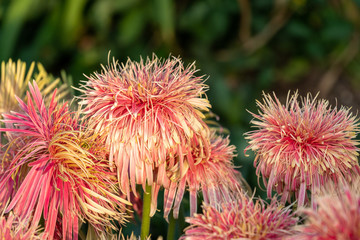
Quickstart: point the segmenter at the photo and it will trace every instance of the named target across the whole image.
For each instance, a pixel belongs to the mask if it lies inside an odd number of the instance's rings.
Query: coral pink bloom
[[[318,210],[311,208],[305,208],[298,210],[305,218],[305,224],[297,226],[298,233],[288,239],[298,240],[325,240],[329,239],[344,240],[356,240],[360,239],[360,177],[358,177],[353,182],[351,186],[346,183],[326,185],[325,190],[321,190],[321,194],[315,196],[315,202]]]
[[[275,199],[268,205],[260,199],[254,202],[252,198],[248,198],[241,194],[238,199],[228,202],[224,202],[218,207],[207,205],[203,205],[203,214],[196,214],[192,217],[185,219],[191,225],[185,229],[185,234],[180,238],[187,240],[219,240],[242,239],[260,240],[279,239],[293,233],[292,227],[297,223],[297,219],[288,207],[286,208],[281,207]]]
[[[164,196],[164,215],[166,219],[174,202],[174,217],[177,218],[181,201],[183,197],[186,188],[188,188],[190,193],[190,216],[197,212],[197,195],[198,191],[202,190],[204,202],[213,206],[217,204],[219,201],[231,199],[233,193],[237,193],[241,186],[240,187],[241,174],[235,170],[232,161],[234,156],[235,146],[229,144],[229,139],[216,136],[214,132],[209,136],[210,142],[210,156],[207,160],[200,152],[201,146],[197,143],[192,143],[192,152],[185,157],[184,165],[187,170],[183,177],[178,181],[172,181],[169,189],[165,189]],[[187,164],[189,162],[195,162],[194,167],[190,169]],[[172,175],[170,171],[168,171],[168,175]]]
[[[328,101],[312,99],[309,94],[306,98],[301,98],[301,104],[298,100],[298,94],[294,93],[287,101],[285,106],[281,104],[274,94],[274,99],[269,95],[264,94],[264,103],[256,102],[261,111],[257,114],[251,113],[255,119],[251,121],[257,129],[246,134],[250,145],[244,150],[251,149],[257,154],[253,165],[257,166],[257,175],[262,174],[269,198],[272,189],[283,194],[282,201],[290,200],[293,193],[301,207],[307,199],[306,191],[309,190],[314,194],[315,189],[331,180],[336,182],[343,178],[349,180],[360,173],[358,161],[358,143],[355,139],[359,129],[356,117],[351,114],[349,109],[342,107],[338,110],[330,107]]]
[[[7,113],[11,111],[21,111],[16,96],[25,101],[26,101],[26,92],[28,84],[32,79],[36,82],[41,93],[45,95],[50,92],[51,92],[58,86],[61,88],[57,90],[57,99],[62,99],[66,96],[69,96],[69,86],[58,78],[55,79],[52,75],[47,73],[47,72],[41,63],[32,62],[27,70],[26,62],[22,62],[21,60],[13,61],[10,58],[7,62],[1,61],[0,78],[0,114]],[[0,178],[4,171],[11,157],[19,148],[19,146],[11,146],[11,148],[6,150],[6,155],[3,155],[0,151],[0,156],[3,161],[0,167]],[[6,133],[2,132],[0,134],[0,146],[7,143],[12,140],[10,131]],[[13,191],[0,192],[0,204],[5,204],[9,199]],[[8,189],[13,189],[13,185],[17,182],[21,174],[17,174],[16,179],[10,178],[8,182],[9,186]],[[10,125],[5,128],[12,128],[12,126]],[[51,101],[45,101],[46,104]],[[0,119],[2,119],[1,115]]]
[[[21,220],[15,217],[13,213],[11,211],[6,218],[3,214],[0,217],[0,239],[9,240],[36,240],[45,239],[45,234],[41,234],[39,229],[35,226],[29,227],[30,223],[27,221]]]
[[[52,99],[47,108],[35,81],[33,86],[29,84],[30,93],[28,92],[27,103],[18,100],[23,113],[4,114],[4,121],[8,124],[13,124],[15,128],[0,129],[0,131],[8,131],[16,134],[14,140],[9,144],[15,144],[21,140],[26,140],[24,146],[18,150],[5,174],[0,178],[0,193],[8,190],[8,179],[13,177],[24,169],[26,173],[21,183],[6,209],[6,213],[13,209],[14,214],[22,219],[32,218],[32,226],[37,226],[42,216],[45,220],[45,232],[49,237],[49,239],[53,239],[57,222],[60,222],[62,239],[78,239],[78,227],[84,218],[99,231],[112,227],[110,220],[114,219],[121,222],[124,220],[125,200],[116,195],[117,191],[116,177],[108,168],[108,155],[104,147],[104,141],[100,136],[93,134],[91,130],[79,123],[77,114],[69,112],[66,104],[58,106],[55,100],[56,92],[52,95]]]
[[[142,184],[144,189],[146,184],[152,186],[153,196],[156,196],[159,186],[169,187],[170,181],[166,173],[167,168],[177,172],[179,177],[184,174],[184,156],[191,152],[191,147],[187,144],[193,139],[199,142],[200,152],[206,157],[210,154],[206,152],[208,141],[203,135],[207,127],[203,121],[204,117],[200,110],[207,111],[210,106],[207,99],[203,98],[206,87],[203,83],[203,78],[194,76],[195,70],[194,63],[185,69],[180,59],[172,58],[162,61],[154,56],[153,59],[142,60],[138,63],[128,60],[125,65],[120,65],[115,62],[101,73],[96,73],[89,78],[82,90],[84,94],[81,103],[85,105],[85,113],[89,116],[94,128],[100,130],[104,129],[108,131],[107,144],[110,150],[110,163],[114,162],[117,167],[120,186],[122,191],[130,198],[130,189],[136,194],[136,184]],[[178,155],[178,159],[168,159],[169,155]],[[194,163],[190,162],[188,166],[193,167]]]

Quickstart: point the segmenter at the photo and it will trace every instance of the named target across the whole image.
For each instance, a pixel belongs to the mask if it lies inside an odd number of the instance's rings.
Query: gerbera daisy
[[[124,221],[126,201],[118,196],[117,180],[115,175],[110,170],[108,166],[108,153],[104,145],[104,139],[90,129],[85,127],[83,123],[79,123],[79,114],[70,112],[66,104],[58,105],[55,100],[56,90],[47,108],[36,82],[30,85],[26,103],[19,99],[18,100],[23,113],[4,114],[5,122],[14,126],[14,128],[0,129],[2,131],[8,131],[14,133],[14,139],[11,144],[22,139],[26,139],[25,144],[17,153],[12,160],[9,168],[0,180],[0,192],[7,191],[8,179],[15,176],[22,168],[28,168],[8,207],[6,208],[6,212],[13,210],[14,214],[24,219],[32,216],[32,225],[37,226],[41,217],[45,218],[45,233],[52,239],[54,234],[57,221],[61,221],[62,239],[78,239],[78,225],[85,219],[97,229],[102,231],[111,228],[117,228],[111,223],[113,219],[121,223]]]
[[[291,194],[294,194],[300,206],[307,200],[307,189],[313,194],[315,190],[329,181],[337,182],[343,178],[350,180],[360,172],[358,161],[358,142],[354,139],[359,130],[356,117],[351,114],[350,110],[343,107],[339,109],[330,107],[328,101],[313,98],[309,95],[299,101],[297,92],[287,99],[285,106],[281,104],[274,94],[274,98],[264,93],[264,103],[256,102],[260,109],[258,114],[252,113],[254,118],[251,122],[257,129],[247,133],[246,137],[249,141],[249,145],[245,150],[251,149],[257,154],[254,162],[258,176],[262,175],[267,192],[269,198],[272,190],[282,193],[282,201],[291,200]]]
[[[274,197],[269,205],[260,199],[254,201],[243,194],[239,194],[238,199],[228,202],[223,202],[219,207],[203,204],[203,213],[195,215],[186,219],[190,226],[185,229],[185,234],[180,238],[187,240],[219,240],[242,239],[260,240],[279,239],[293,233],[292,227],[297,223],[297,220],[289,207],[283,208]]]
[[[235,170],[232,161],[234,156],[235,146],[229,144],[229,139],[218,136],[213,131],[209,137],[210,141],[209,158],[204,157],[200,152],[201,147],[198,142],[192,142],[192,151],[185,156],[184,166],[186,170],[184,175],[180,179],[179,181],[172,181],[169,189],[165,189],[164,196],[164,215],[167,220],[167,218],[174,201],[174,217],[177,218],[181,201],[183,197],[186,188],[188,188],[190,193],[190,216],[197,212],[197,195],[200,190],[202,190],[204,202],[213,206],[217,204],[219,201],[232,199],[232,193],[237,193],[241,187],[240,183],[241,177],[241,173]],[[173,178],[177,179],[169,169],[167,173],[172,180]],[[194,162],[194,166],[190,169],[187,162]]]
[[[314,240],[334,239],[341,240],[356,240],[360,239],[360,177],[357,177],[352,183],[351,185],[345,182],[338,184],[328,183],[315,198],[316,209],[312,208],[302,208],[298,211],[305,217],[305,223],[296,227],[299,232],[288,239]]]
[[[94,129],[108,131],[107,140],[107,145],[110,150],[110,164],[114,162],[117,168],[121,190],[130,198],[130,189],[136,194],[136,184],[142,184],[144,191],[146,184],[153,187],[153,199],[157,196],[157,192],[160,186],[169,187],[170,181],[165,171],[170,168],[174,172],[178,172],[177,177],[179,178],[185,174],[184,157],[192,151],[188,143],[192,141],[197,141],[203,158],[209,158],[208,146],[208,139],[202,135],[207,127],[203,120],[204,116],[201,111],[207,111],[210,105],[204,94],[207,87],[202,77],[198,77],[194,75],[196,71],[193,64],[185,68],[180,59],[173,57],[162,61],[155,56],[151,59],[137,63],[130,60],[125,64],[120,65],[116,62],[104,69],[102,73],[96,73],[88,78],[88,80],[81,91],[85,94],[81,97],[81,104],[85,105],[85,112],[89,117]],[[178,156],[175,161],[169,160],[168,155]],[[189,167],[194,166],[194,162],[189,162]]]

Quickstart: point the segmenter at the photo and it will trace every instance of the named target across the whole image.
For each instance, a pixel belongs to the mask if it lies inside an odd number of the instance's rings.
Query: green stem
[[[170,215],[169,223],[168,228],[167,236],[167,240],[172,240],[176,238],[174,238],[175,236],[176,224],[176,220],[173,216],[173,212],[171,212]]]
[[[180,234],[183,234],[184,232],[184,230],[187,225],[187,223],[185,221],[184,210],[183,206],[180,206],[180,208],[179,217],[177,221],[178,221],[179,229]]]
[[[150,224],[150,217],[151,199],[151,186],[147,185],[146,186],[146,191],[144,192],[143,199],[143,210],[142,215],[141,234],[141,240],[145,240],[149,236]]]

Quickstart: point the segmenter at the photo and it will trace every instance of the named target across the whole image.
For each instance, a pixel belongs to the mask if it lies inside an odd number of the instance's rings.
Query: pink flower
[[[136,184],[142,184],[145,191],[145,184],[152,185],[153,197],[155,203],[160,186],[169,187],[171,182],[166,173],[170,168],[178,178],[186,173],[184,157],[192,151],[188,143],[192,141],[198,142],[202,157],[208,158],[208,139],[203,135],[207,128],[203,120],[204,116],[201,111],[207,111],[210,105],[207,99],[203,97],[207,86],[203,84],[203,78],[194,76],[195,71],[194,63],[185,69],[181,60],[173,57],[163,61],[154,56],[152,59],[142,60],[138,63],[130,60],[124,65],[119,65],[116,61],[101,73],[96,73],[88,79],[84,88],[81,104],[85,105],[85,112],[89,117],[94,128],[98,130],[107,130],[107,145],[110,150],[110,165],[114,162],[117,168],[121,190],[130,198],[130,189],[136,195]],[[152,214],[156,210],[153,206]],[[193,166],[194,162],[187,163]],[[176,160],[170,156],[176,156]]]
[[[205,203],[214,206],[220,201],[229,200],[232,198],[233,193],[237,193],[241,187],[240,182],[242,178],[240,173],[235,170],[232,161],[234,156],[235,146],[229,144],[229,139],[216,136],[213,131],[209,137],[210,143],[209,149],[210,157],[206,158],[201,152],[202,146],[197,142],[192,142],[192,152],[185,157],[184,166],[186,170],[184,175],[180,179],[179,181],[172,181],[169,189],[165,189],[164,196],[164,215],[166,220],[173,204],[174,202],[174,218],[178,217],[179,208],[185,191],[188,187],[190,194],[190,199],[191,217],[197,210],[197,194],[201,189],[202,191]],[[188,164],[188,162],[195,162],[191,168]],[[168,175],[172,176],[171,170],[167,172]],[[174,178],[178,179],[175,175]]]
[[[355,139],[359,129],[356,117],[351,114],[349,109],[342,107],[338,110],[330,107],[328,101],[312,99],[309,94],[306,98],[301,98],[301,104],[298,100],[297,92],[288,99],[284,107],[277,98],[264,94],[264,103],[256,102],[260,109],[259,114],[251,113],[255,119],[251,121],[257,129],[248,133],[246,137],[249,141],[249,146],[244,150],[252,149],[256,154],[254,165],[257,167],[257,174],[263,176],[264,183],[267,188],[267,195],[271,197],[271,189],[283,194],[282,201],[291,200],[291,194],[294,194],[300,206],[307,200],[306,191],[310,190],[313,194],[316,189],[330,181],[338,182],[342,178],[350,180],[360,172],[358,161],[358,143]]]
[[[13,210],[14,214],[23,219],[31,218],[32,226],[37,226],[42,216],[45,220],[45,232],[52,240],[55,232],[56,226],[60,221],[63,239],[78,239],[78,226],[84,218],[100,232],[110,227],[115,228],[110,222],[113,218],[121,223],[124,221],[126,201],[117,195],[116,177],[108,168],[108,153],[104,146],[104,139],[90,129],[85,127],[85,123],[79,122],[79,114],[70,112],[66,104],[58,105],[55,100],[56,90],[52,96],[51,101],[47,107],[35,82],[32,87],[29,83],[29,90],[26,103],[18,99],[23,113],[4,114],[5,122],[15,127],[0,130],[14,133],[14,140],[9,144],[16,145],[18,141],[24,141],[25,143],[12,159],[9,167],[0,179],[0,193],[8,190],[8,180],[21,172],[26,173],[22,177],[21,185],[16,188],[16,191],[5,211]]]
[[[40,234],[40,229],[35,226],[29,227],[30,224],[29,221],[25,221],[18,218],[11,212],[12,213],[9,213],[7,217],[3,215],[0,216],[0,239],[9,240],[38,240],[43,239],[45,238],[45,234]]]
[[[264,240],[273,239],[280,239],[294,232],[291,228],[297,223],[297,219],[288,207],[282,208],[274,198],[268,206],[263,200],[259,199],[254,202],[252,198],[248,198],[241,193],[236,201],[224,202],[218,207],[207,205],[203,205],[203,214],[196,214],[192,217],[185,219],[191,225],[185,229],[185,234],[180,238],[187,240],[219,240],[242,239]]]
[[[323,189],[320,194],[315,196],[315,201],[317,209],[311,208],[303,208],[298,211],[305,217],[305,224],[297,226],[298,233],[288,239],[313,240],[323,240],[327,239],[348,240],[356,240],[360,239],[360,177],[358,177],[353,181],[352,186],[346,183],[336,184],[329,184],[325,186],[325,190]]]

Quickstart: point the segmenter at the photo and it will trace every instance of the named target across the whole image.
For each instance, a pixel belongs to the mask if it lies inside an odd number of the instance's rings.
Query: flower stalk
[[[151,200],[151,190],[152,190],[150,185],[146,184],[146,188],[144,192],[143,199],[143,211],[142,215],[141,234],[141,240],[144,240],[148,238],[150,228],[150,224],[151,216],[150,218]]]
[[[170,214],[170,217],[168,226],[167,239],[170,240],[174,240],[175,238],[176,225],[177,221],[174,217],[173,214]]]

